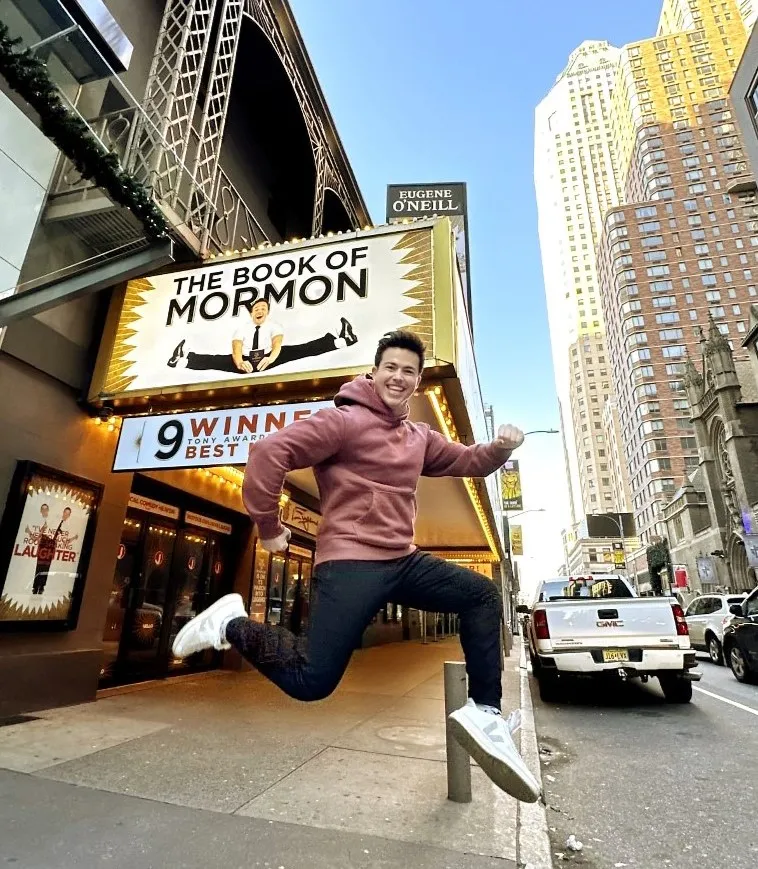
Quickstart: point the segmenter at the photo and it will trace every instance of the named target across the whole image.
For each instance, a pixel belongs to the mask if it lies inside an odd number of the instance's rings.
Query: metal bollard
[[[444,689],[445,699],[448,799],[460,803],[472,802],[471,781],[471,768],[469,755],[457,742],[451,732],[450,722],[446,719],[449,714],[465,705],[467,701],[467,679],[465,662],[444,662]]]
[[[437,643],[438,639],[438,613],[432,613],[434,627],[433,636],[433,642]]]
[[[428,644],[427,633],[427,617],[425,611],[420,611],[421,625],[422,644]]]

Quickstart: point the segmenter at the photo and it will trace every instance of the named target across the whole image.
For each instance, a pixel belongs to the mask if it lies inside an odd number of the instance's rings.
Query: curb
[[[517,853],[520,865],[530,869],[553,869],[546,812],[543,802],[519,804],[517,839]],[[525,645],[521,641],[519,659],[520,681],[520,703],[522,715],[521,740],[521,755],[542,787],[541,771],[535,721],[526,658]]]

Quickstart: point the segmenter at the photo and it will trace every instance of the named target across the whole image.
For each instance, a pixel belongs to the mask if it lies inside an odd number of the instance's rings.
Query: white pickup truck
[[[541,582],[529,615],[526,634],[533,672],[538,681],[541,699],[548,702],[558,699],[560,686],[571,676],[615,676],[620,679],[657,677],[666,700],[675,703],[686,703],[692,699],[692,682],[700,679],[700,674],[691,672],[696,664],[683,611],[676,599],[667,597],[638,597],[627,581],[621,575],[606,574],[590,576],[561,577]]]

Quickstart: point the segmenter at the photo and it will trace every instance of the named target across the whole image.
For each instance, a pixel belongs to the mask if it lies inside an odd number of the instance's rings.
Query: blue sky
[[[543,288],[533,181],[533,111],[566,63],[569,53],[584,39],[605,39],[617,45],[654,35],[662,0],[610,3],[603,0],[543,0],[539,3],[486,0],[465,4],[451,0],[289,0],[375,224],[384,222],[386,184],[396,182],[466,181],[468,188],[470,246],[476,352],[485,401],[494,404],[497,422],[512,422],[526,429],[557,427],[558,419]],[[547,511],[524,517],[525,574],[554,569],[561,561],[559,533],[567,518],[560,437],[538,436],[528,439],[521,452],[525,506]]]

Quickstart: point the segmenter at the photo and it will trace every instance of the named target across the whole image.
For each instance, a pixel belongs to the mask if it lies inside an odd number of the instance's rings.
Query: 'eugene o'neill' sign
[[[466,185],[462,183],[442,183],[438,184],[388,185],[387,194],[387,221],[392,222],[398,219],[421,217],[466,215]]]

